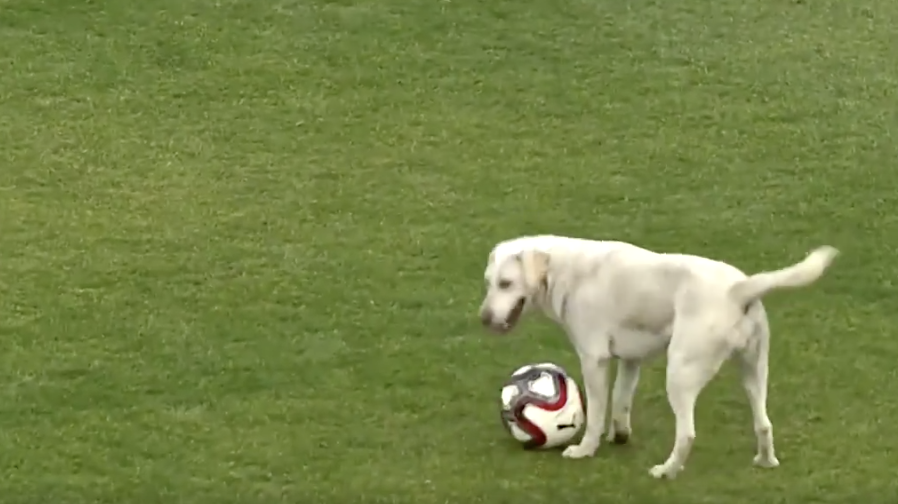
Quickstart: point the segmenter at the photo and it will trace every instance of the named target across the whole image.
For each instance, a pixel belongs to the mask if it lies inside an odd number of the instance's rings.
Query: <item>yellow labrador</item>
[[[695,438],[694,411],[698,395],[733,353],[740,361],[742,381],[750,403],[757,442],[756,465],[776,468],[772,426],[766,410],[769,340],[770,335],[767,316],[760,298],[774,289],[806,286],[820,278],[839,252],[829,245],[815,249],[801,262],[779,270],[750,275],[724,262],[691,255],[656,253],[628,243],[543,235],[527,236],[498,243],[490,254],[485,272],[487,291],[479,312],[483,325],[503,335],[513,329],[524,313],[534,306],[563,327],[579,357],[586,393],[587,424],[581,443],[567,447],[562,456],[569,458],[591,457],[600,446],[608,405],[608,369],[612,359],[620,360],[612,394],[608,440],[625,444],[631,432],[630,412],[642,362],[666,351],[668,358],[666,380],[667,397],[676,418],[675,443],[667,461],[650,469],[651,476],[673,478],[684,468]]]

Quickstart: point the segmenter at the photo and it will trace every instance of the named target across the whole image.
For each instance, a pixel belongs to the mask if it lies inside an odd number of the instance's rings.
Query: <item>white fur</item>
[[[524,313],[534,306],[563,327],[579,357],[586,393],[587,425],[581,442],[564,450],[564,458],[592,457],[600,445],[608,407],[609,367],[613,358],[619,360],[611,401],[611,421],[607,429],[608,439],[626,443],[631,431],[630,412],[642,362],[666,351],[668,357],[666,383],[668,400],[676,418],[675,444],[667,460],[651,469],[652,476],[674,478],[684,467],[695,438],[694,413],[696,398],[726,360],[735,354],[741,366],[742,381],[750,403],[757,442],[755,465],[777,467],[771,423],[766,410],[770,326],[760,298],[774,289],[810,285],[824,273],[839,252],[828,245],[812,251],[803,261],[783,269],[749,276],[727,263],[692,255],[656,253],[628,243],[545,235],[527,236],[499,243],[491,252],[485,272],[487,291],[480,312],[484,325],[504,334],[514,328],[518,317],[509,317],[518,301],[524,299]]]

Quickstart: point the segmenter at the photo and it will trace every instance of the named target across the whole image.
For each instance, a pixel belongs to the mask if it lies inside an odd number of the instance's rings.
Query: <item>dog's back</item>
[[[694,275],[710,281],[717,281],[721,283],[733,283],[747,278],[746,274],[738,268],[725,262],[701,256],[686,254],[662,253],[660,256],[667,260],[684,268]]]

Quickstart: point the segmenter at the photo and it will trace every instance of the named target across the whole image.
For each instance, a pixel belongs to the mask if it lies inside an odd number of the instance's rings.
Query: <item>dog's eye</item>
[[[511,282],[507,280],[502,280],[498,282],[498,287],[503,290],[507,289],[511,287]]]

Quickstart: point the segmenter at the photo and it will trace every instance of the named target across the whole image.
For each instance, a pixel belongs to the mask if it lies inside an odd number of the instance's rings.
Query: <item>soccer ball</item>
[[[584,410],[578,385],[560,366],[550,363],[526,365],[513,372],[501,389],[501,418],[503,424],[513,437],[528,449],[554,448],[568,443],[579,433],[584,421]]]

